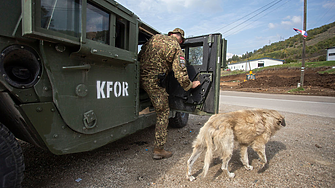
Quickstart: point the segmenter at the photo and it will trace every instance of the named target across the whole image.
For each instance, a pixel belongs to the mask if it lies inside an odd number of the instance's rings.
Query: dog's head
[[[269,121],[271,129],[277,130],[281,129],[281,128],[286,126],[285,117],[278,112],[274,110],[265,110],[264,113],[267,114],[266,116]]]
[[[274,123],[276,127],[277,130],[281,129],[281,128],[286,126],[286,122],[284,116],[283,117],[280,113],[279,114],[276,110],[274,116],[274,120],[275,122]]]

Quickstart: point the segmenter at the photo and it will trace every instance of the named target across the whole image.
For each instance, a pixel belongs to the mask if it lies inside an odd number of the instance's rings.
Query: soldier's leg
[[[164,150],[164,146],[166,142],[167,138],[167,132],[169,111],[168,98],[168,94],[167,94],[164,89],[164,92],[158,92],[153,95],[152,100],[152,101],[154,105],[157,117],[156,125],[155,130],[155,142],[154,146],[153,159],[159,159],[168,158],[172,156],[172,152]]]
[[[169,108],[168,99],[168,95],[165,90],[164,88],[155,91],[151,96],[151,100],[155,109],[156,114],[157,118],[156,120],[155,135],[155,148],[160,149],[164,149],[164,146],[166,142],[167,136],[168,118],[170,110]]]
[[[157,118],[156,120],[155,135],[154,150],[154,154],[153,158],[158,159],[167,158],[172,156],[172,153],[164,150],[164,146],[166,142],[167,136],[168,118],[170,109],[169,108],[168,99],[168,95],[165,89],[165,88],[160,87],[155,83],[157,82],[142,82],[142,87],[148,94],[155,109],[156,114]]]

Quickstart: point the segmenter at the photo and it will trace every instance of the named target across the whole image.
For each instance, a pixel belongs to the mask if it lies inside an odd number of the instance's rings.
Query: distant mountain
[[[246,61],[249,57],[249,60],[262,58],[266,57],[285,60],[285,63],[296,62],[301,60],[302,56],[303,37],[300,33],[294,36],[289,38],[284,41],[275,42],[270,45],[266,45],[262,48],[255,50],[252,52],[248,52],[240,57],[234,55],[232,58],[228,59],[228,62],[233,63],[241,61]],[[335,46],[335,22],[318,28],[312,29],[307,31],[308,35],[306,39],[306,52],[305,61],[326,61],[326,50],[327,48]]]

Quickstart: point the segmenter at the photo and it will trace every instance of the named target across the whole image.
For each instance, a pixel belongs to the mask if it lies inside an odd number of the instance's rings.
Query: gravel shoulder
[[[269,165],[260,170],[260,164],[256,153],[249,149],[249,160],[254,169],[250,171],[245,170],[239,159],[239,151],[236,147],[228,168],[237,175],[232,180],[220,169],[221,165],[220,159],[215,159],[210,167],[208,174],[204,179],[201,175],[203,163],[203,155],[197,160],[193,167],[193,174],[197,179],[192,182],[186,179],[186,162],[192,153],[192,143],[204,123],[208,120],[209,116],[196,116],[190,115],[188,125],[181,129],[169,129],[168,140],[166,148],[175,154],[170,158],[162,160],[152,160],[152,154],[154,127],[148,128],[108,145],[93,151],[76,154],[57,156],[21,141],[26,166],[25,177],[22,187],[93,187],[226,187],[335,187],[335,119],[315,116],[311,116],[281,112],[286,118],[287,126],[276,133],[267,144],[266,152]],[[228,112],[238,110],[244,107],[226,105],[220,107],[220,112]]]

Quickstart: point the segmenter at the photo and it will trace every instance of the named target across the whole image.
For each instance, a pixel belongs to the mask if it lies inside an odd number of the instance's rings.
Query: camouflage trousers
[[[149,79],[147,80],[141,80],[141,84],[143,89],[147,92],[155,109],[156,114],[157,116],[155,130],[155,140],[154,147],[158,149],[164,149],[164,144],[166,143],[167,137],[167,129],[169,121],[168,119],[169,117],[169,112],[170,112],[168,100],[168,93],[167,93],[165,88],[160,87],[157,83],[158,79]]]

